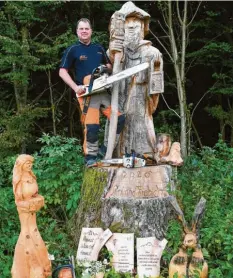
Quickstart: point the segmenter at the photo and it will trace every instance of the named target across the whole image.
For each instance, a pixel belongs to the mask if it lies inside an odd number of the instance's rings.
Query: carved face
[[[180,143],[178,142],[174,142],[173,145],[174,150],[178,153],[180,152]]]
[[[160,157],[168,155],[170,149],[171,143],[171,138],[169,136],[161,134],[158,138],[157,149],[159,153]]]
[[[30,161],[26,161],[23,165],[22,170],[23,168],[23,172],[24,171],[30,172],[32,168],[32,162]]]
[[[65,268],[67,269],[62,269],[59,273],[59,274],[58,278],[73,278],[72,272],[71,269]]]
[[[125,26],[125,40],[126,44],[137,43],[142,39],[142,21],[139,19],[135,17],[130,17],[126,19]]]
[[[85,44],[89,44],[91,40],[92,30],[88,22],[86,22],[80,21],[77,28],[77,34],[80,41]]]
[[[192,249],[196,247],[197,243],[197,241],[196,234],[192,233],[187,233],[185,236],[183,243],[186,248],[192,248]]]

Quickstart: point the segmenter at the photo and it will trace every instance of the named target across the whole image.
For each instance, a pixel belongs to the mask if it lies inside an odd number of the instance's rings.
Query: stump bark
[[[80,204],[75,217],[75,222],[74,233],[76,242],[78,242],[82,227],[101,227],[104,229],[109,228],[113,232],[127,232],[134,233],[139,237],[146,237],[155,236],[158,240],[164,239],[169,219],[173,218],[172,208],[169,201],[169,192],[174,190],[176,168],[168,165],[146,167],[130,169],[115,167],[107,167],[87,169],[84,175],[84,180],[82,188]]]

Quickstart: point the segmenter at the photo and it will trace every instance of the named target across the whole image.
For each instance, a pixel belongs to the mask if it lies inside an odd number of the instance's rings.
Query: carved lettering
[[[101,228],[83,228],[81,234],[81,236],[79,242],[77,253],[77,261],[91,261],[92,252],[96,242],[101,236],[103,232],[103,229]]]
[[[112,185],[110,189],[105,198],[113,197],[134,198],[145,198],[164,197],[168,196],[166,187],[169,182],[169,178],[163,166],[158,166],[154,167],[150,167],[142,168],[140,170],[136,169],[118,169],[118,173],[112,182]],[[124,179],[121,178],[124,176]]]

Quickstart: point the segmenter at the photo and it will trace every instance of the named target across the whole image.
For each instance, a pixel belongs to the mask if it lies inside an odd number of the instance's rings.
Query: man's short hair
[[[80,22],[90,23],[89,24],[89,25],[92,30],[92,27],[89,19],[85,18],[80,18],[82,19],[78,20],[76,27],[77,30],[78,28],[78,26]]]

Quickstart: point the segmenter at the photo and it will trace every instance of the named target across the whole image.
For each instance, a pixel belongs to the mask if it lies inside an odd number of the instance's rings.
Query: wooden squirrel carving
[[[169,268],[169,278],[182,278],[187,277],[192,278],[194,274],[201,278],[208,278],[208,266],[203,256],[200,245],[198,243],[198,229],[197,227],[200,221],[204,211],[206,202],[205,198],[201,198],[195,209],[192,221],[191,229],[188,227],[183,214],[175,198],[173,196],[170,202],[178,215],[178,219],[182,222],[184,234],[183,242],[180,248],[178,253],[174,255],[170,263]],[[188,255],[188,251],[192,251],[192,255]]]

